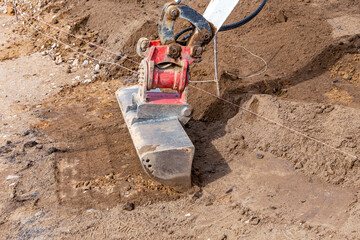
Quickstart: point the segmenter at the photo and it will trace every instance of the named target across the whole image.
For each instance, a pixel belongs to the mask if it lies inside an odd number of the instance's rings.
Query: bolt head
[[[170,45],[168,52],[168,55],[173,58],[175,59],[179,57],[180,57],[182,49],[179,45],[175,44],[171,45]]]
[[[192,114],[192,109],[190,108],[185,108],[184,110],[183,108],[182,115],[185,117],[190,117]]]
[[[179,16],[179,12],[177,8],[171,7],[173,8],[169,9],[168,13],[170,17],[174,19],[178,17]]]

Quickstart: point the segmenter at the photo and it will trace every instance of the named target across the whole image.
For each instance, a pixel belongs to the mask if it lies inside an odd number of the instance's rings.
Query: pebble
[[[35,217],[39,217],[45,214],[45,212],[44,211],[40,211],[36,213],[35,216]]]
[[[233,188],[231,188],[227,190],[226,193],[227,194],[231,193],[232,191],[233,193]]]
[[[74,60],[72,65],[76,66],[77,65],[79,64],[79,60],[77,59]]]
[[[81,65],[84,67],[86,67],[89,63],[89,61],[88,60],[84,60],[83,64]]]
[[[5,179],[8,180],[16,179],[20,178],[20,176],[14,175],[10,175]]]
[[[256,154],[256,157],[259,159],[263,159],[264,157],[264,155],[262,154],[258,154],[260,153]]]
[[[61,150],[55,147],[50,147],[52,148],[49,148],[47,152],[49,155],[56,152],[66,152],[66,150]]]
[[[252,225],[258,225],[260,221],[260,219],[254,216],[249,220],[249,223]]]
[[[219,239],[223,240],[227,240],[228,238],[226,234],[225,234]]]
[[[25,136],[29,135],[32,131],[30,130],[26,130],[23,134],[23,136]]]
[[[24,148],[30,148],[36,146],[38,143],[35,141],[30,141],[24,144]]]
[[[57,64],[61,64],[63,61],[62,57],[60,56],[62,55],[60,55],[56,57],[55,63]]]
[[[37,144],[36,149],[40,149],[38,150],[43,149],[43,145],[38,145]]]
[[[135,207],[134,203],[130,202],[128,202],[124,204],[123,209],[123,210],[130,211],[134,210],[135,208]]]
[[[94,70],[97,72],[99,72],[100,68],[100,65],[98,64],[96,65]]]
[[[85,213],[89,213],[100,212],[97,210],[93,209],[89,209],[85,211],[87,212]]]

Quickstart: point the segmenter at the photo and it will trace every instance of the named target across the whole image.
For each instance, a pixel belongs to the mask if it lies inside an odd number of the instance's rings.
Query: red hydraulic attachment
[[[139,83],[140,83],[143,90],[138,92],[145,103],[160,104],[186,104],[186,87],[189,81],[189,66],[202,55],[202,48],[198,46],[182,46],[177,44],[167,45],[161,45],[161,41],[150,41],[146,39],[140,39],[138,46],[145,46],[146,51],[141,53],[144,57],[140,65]],[[147,92],[156,88],[163,89],[171,89],[177,91],[177,93]]]

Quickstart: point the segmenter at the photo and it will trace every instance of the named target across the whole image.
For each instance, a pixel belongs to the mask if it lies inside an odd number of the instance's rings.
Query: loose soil
[[[215,86],[211,83],[194,83],[189,88],[189,102],[194,108],[194,118],[184,127],[196,148],[192,174],[193,187],[188,192],[179,193],[148,178],[142,169],[114,95],[118,88],[136,83],[136,77],[129,71],[105,62],[115,62],[135,71],[141,59],[135,55],[135,44],[140,37],[157,38],[157,23],[164,1],[106,0],[65,1],[30,1],[18,4],[23,12],[57,27],[53,28],[26,15],[17,22],[12,12],[2,4],[0,18],[0,175],[0,239],[255,239],[360,239],[359,223],[360,219],[360,160],[355,156],[360,156],[360,63],[360,3],[353,0],[269,1],[261,14],[252,22],[239,29],[219,34],[219,70],[221,77],[221,94],[223,98],[277,123],[267,121],[201,91],[197,87],[215,94]],[[192,81],[213,79],[213,46],[209,44],[200,63],[191,68]],[[250,14],[262,2],[246,0],[240,3],[227,21],[233,22]],[[187,0],[187,4],[200,12],[204,11],[209,1],[201,0]],[[246,51],[243,47],[265,59],[268,65],[266,72],[254,77],[246,77],[264,69],[264,63]],[[49,36],[60,40],[67,45],[57,44]],[[84,65],[84,54],[91,57]],[[177,28],[187,27],[186,23],[180,23]],[[78,38],[66,35],[65,30]]]

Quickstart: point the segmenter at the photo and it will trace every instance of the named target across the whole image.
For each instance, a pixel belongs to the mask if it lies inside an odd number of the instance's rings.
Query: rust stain
[[[144,146],[139,149],[139,153],[140,155],[147,152],[154,151],[158,148],[157,147],[161,146],[159,145],[146,145]]]

